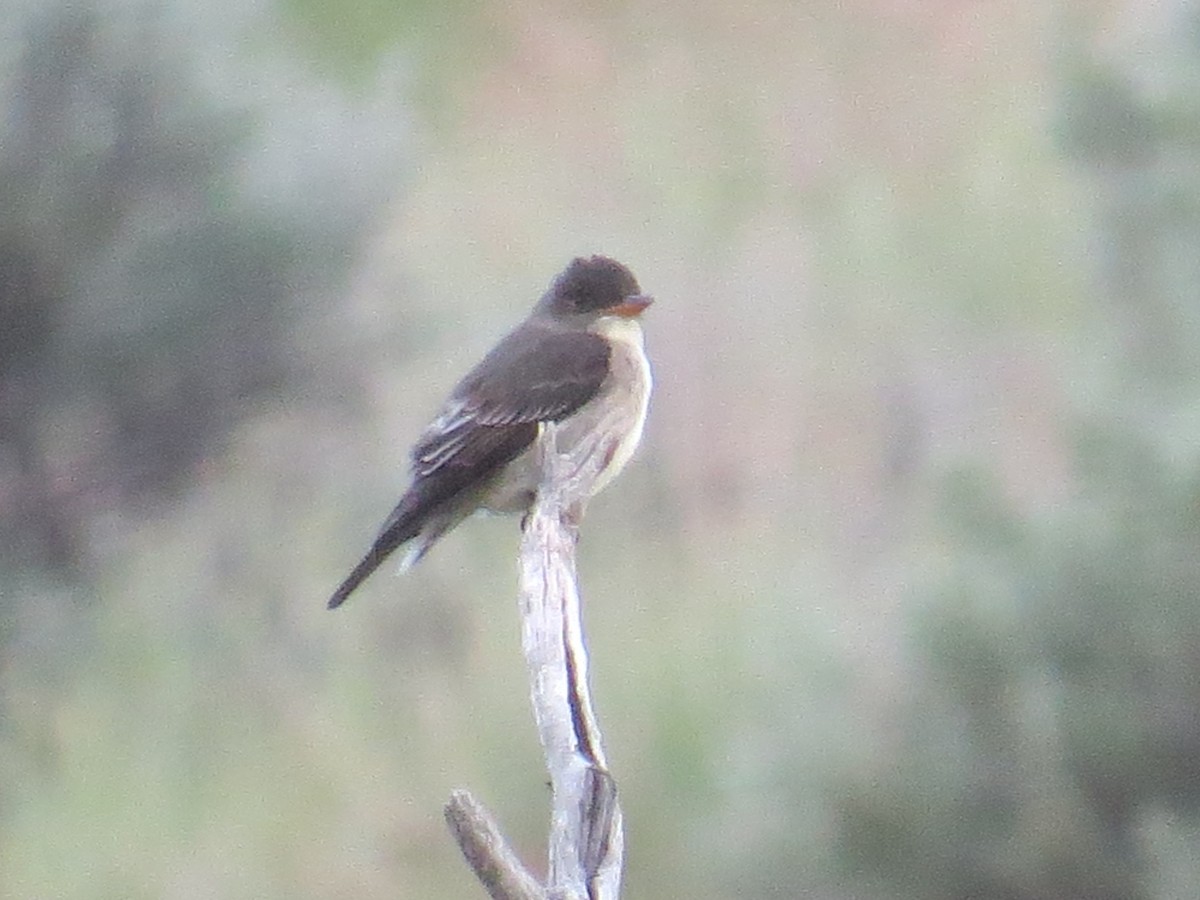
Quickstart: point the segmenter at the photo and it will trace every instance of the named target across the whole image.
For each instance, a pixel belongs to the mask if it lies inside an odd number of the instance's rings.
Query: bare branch
[[[539,495],[526,524],[521,545],[520,590],[524,649],[530,675],[534,712],[551,779],[553,808],[551,825],[548,893],[550,897],[617,898],[619,891],[623,857],[623,830],[615,783],[609,774],[588,684],[588,658],[585,644],[575,566],[575,549],[578,521],[604,459],[603,447],[563,457],[556,452],[553,427],[547,427],[538,443],[543,476]]]
[[[468,863],[493,900],[546,900],[546,895],[536,878],[528,872],[501,834],[498,826],[488,811],[465,790],[455,790],[444,808],[445,818]]]
[[[613,450],[599,442],[575,447],[568,456],[557,453],[554,425],[544,425],[536,447],[542,475],[538,496],[524,524],[520,555],[520,604],[523,646],[529,673],[534,714],[551,781],[552,796],[548,884],[539,888],[505,843],[493,821],[466,792],[455,792],[446,808],[447,819],[470,864],[493,898],[545,898],[549,900],[618,900],[623,864],[623,825],[615,781],[609,773],[588,684],[588,666],[575,564],[578,525],[594,482]]]

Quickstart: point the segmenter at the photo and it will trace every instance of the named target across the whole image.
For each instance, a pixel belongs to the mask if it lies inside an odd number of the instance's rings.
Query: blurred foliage
[[[40,851],[22,853],[23,895],[144,893],[145,877],[121,863],[117,846],[154,850],[187,824],[176,816],[219,782],[207,740],[220,733],[245,734],[247,723],[214,702],[225,690],[208,669],[230,652],[201,605],[171,608],[181,620],[143,633],[107,593],[116,549],[130,522],[165,515],[197,483],[247,420],[312,388],[294,336],[313,297],[343,289],[363,234],[395,191],[404,120],[394,112],[366,128],[346,121],[358,113],[304,81],[278,56],[239,57],[231,51],[240,31],[264,16],[251,8],[209,12],[193,23],[184,7],[134,1],[108,4],[13,4],[0,28],[5,53],[0,121],[0,566],[0,759],[5,857],[9,856],[14,818],[31,829]],[[280,155],[278,109],[309,129],[300,150]],[[70,747],[92,756],[87,779],[72,781]],[[359,158],[330,165],[325,157],[366,136]],[[100,836],[88,823],[107,822],[114,830],[83,853],[80,835]],[[39,817],[56,804],[71,813],[50,826]],[[334,141],[314,127],[344,121]],[[77,716],[59,706],[78,689]],[[274,86],[281,73],[289,78],[281,99]],[[345,389],[333,374],[321,390]],[[114,736],[111,743],[93,742],[97,730]]]
[[[648,323],[658,387],[642,458],[589,512],[581,562],[597,696],[627,814],[629,897],[1010,900],[1170,900],[1200,890],[1200,652],[1200,269],[1200,18],[1191,5],[747,4],[624,3],[573,8],[469,3],[51,4],[27,0],[0,31],[0,782],[0,897],[462,897],[477,890],[439,820],[450,787],[476,789],[530,861],[541,858],[547,805],[511,606],[513,523],[472,521],[402,582],[379,576],[349,610],[327,616],[321,601],[402,486],[402,450],[456,374],[512,320],[571,253],[604,251],[627,260],[659,300]]]
[[[1200,595],[1200,568],[1194,549],[1200,537],[1200,481],[1162,461],[1161,450],[1106,423],[1091,423],[1078,437],[1079,497],[1060,511],[1028,521],[1008,508],[1002,494],[973,478],[971,489],[948,491],[944,520],[955,553],[950,571],[913,614],[913,653],[919,667],[913,694],[895,714],[902,730],[897,747],[846,782],[837,803],[847,860],[902,888],[905,896],[1004,898],[1066,897],[1121,898],[1173,896],[1154,887],[1164,868],[1188,864],[1192,852],[1173,859],[1146,844],[1145,828],[1153,820],[1184,845],[1200,813],[1200,730],[1191,711],[1200,689]]]
[[[179,38],[157,20],[160,11],[139,4],[106,21],[101,10],[67,4],[41,8],[4,26],[24,39],[23,50],[6,82],[6,112],[0,176],[4,215],[0,230],[0,490],[8,497],[0,515],[0,544],[11,561],[67,572],[82,562],[85,523],[93,508],[172,497],[219,448],[240,418],[296,376],[286,340],[305,292],[330,289],[344,277],[357,236],[374,210],[361,206],[347,222],[332,215],[316,230],[238,184],[242,157],[258,150],[251,110],[230,109],[206,94],[188,60],[162,52]]]
[[[1192,445],[1182,457],[1169,421],[1188,418],[1199,384],[1200,334],[1195,329],[1200,287],[1193,249],[1200,238],[1200,110],[1184,101],[1200,76],[1200,14],[1181,8],[1160,50],[1175,66],[1155,62],[1160,93],[1147,97],[1131,71],[1114,62],[1064,67],[1061,118],[1065,147],[1095,186],[1099,295],[1120,348],[1111,404],[1078,413],[1065,423],[1071,437],[1073,490],[1061,505],[1038,515],[1023,515],[982,472],[961,472],[945,482],[938,518],[951,557],[946,574],[914,610],[912,652],[917,671],[912,695],[895,714],[901,734],[892,750],[846,781],[834,796],[847,871],[868,871],[901,895],[926,898],[1163,898],[1190,895],[1200,874],[1190,842],[1200,819],[1200,721],[1195,715],[1200,684],[1200,456]],[[1167,53],[1178,41],[1188,52]]]
[[[350,0],[341,4],[320,0],[282,0],[281,9],[288,27],[317,69],[352,87],[369,84],[382,61],[401,53],[406,60],[409,101],[418,104],[431,124],[448,126],[458,118],[462,85],[475,79],[488,63],[510,48],[502,38],[498,20],[491,15],[489,6],[476,0],[404,0],[395,3],[384,0]]]

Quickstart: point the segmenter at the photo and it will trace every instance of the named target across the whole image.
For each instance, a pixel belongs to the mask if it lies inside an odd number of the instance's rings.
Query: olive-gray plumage
[[[597,491],[621,470],[640,439],[652,381],[637,318],[650,302],[627,267],[605,257],[576,258],[553,282],[527,319],[505,337],[454,388],[434,420],[423,430],[411,452],[412,483],[385,523],[370,550],[331,596],[328,606],[335,609],[395,550],[409,544],[405,567],[414,563],[444,534],[477,509],[506,513],[527,511],[538,484],[530,452],[542,422],[559,422],[559,447],[569,452],[604,454],[604,470],[595,487]]]

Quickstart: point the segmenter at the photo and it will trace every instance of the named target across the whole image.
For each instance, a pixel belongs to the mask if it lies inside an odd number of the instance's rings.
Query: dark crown
[[[576,258],[554,281],[543,303],[559,313],[584,313],[597,312],[619,305],[629,297],[640,293],[640,288],[634,276],[626,267],[612,259],[601,256],[593,256],[589,258]]]

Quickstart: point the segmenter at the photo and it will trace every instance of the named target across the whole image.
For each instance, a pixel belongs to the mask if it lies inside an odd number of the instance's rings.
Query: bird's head
[[[607,257],[593,256],[588,258],[577,258],[557,277],[538,305],[538,310],[563,319],[581,316],[592,318],[610,315],[626,318],[637,318],[652,302],[652,298],[642,293],[635,277],[625,266]]]

